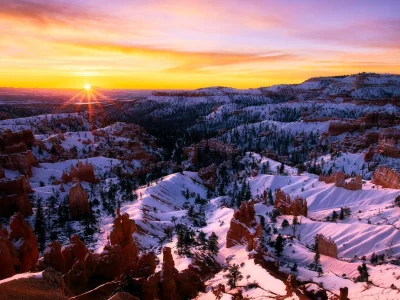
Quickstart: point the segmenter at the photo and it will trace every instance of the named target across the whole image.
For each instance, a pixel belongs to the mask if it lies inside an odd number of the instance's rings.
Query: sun
[[[85,84],[84,87],[85,90],[90,90],[91,89],[91,85],[89,84]]]

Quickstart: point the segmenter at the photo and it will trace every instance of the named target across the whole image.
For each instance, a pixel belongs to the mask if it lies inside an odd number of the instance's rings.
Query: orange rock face
[[[9,130],[4,131],[6,132],[0,133],[0,150],[4,150],[8,147],[9,147],[22,143],[30,147],[35,144],[36,141],[34,136],[31,130],[24,130],[17,132],[13,132]]]
[[[84,261],[89,251],[84,243],[80,239],[77,235],[73,235],[70,239],[70,243],[62,249],[62,256],[65,260],[65,266],[66,270],[70,270],[74,264],[78,261]]]
[[[217,176],[216,171],[217,173],[217,168],[215,164],[213,164],[208,167],[200,169],[198,172],[199,177],[202,179],[203,179],[203,185],[212,190],[215,190],[216,186],[216,182]]]
[[[27,272],[35,267],[39,257],[39,254],[37,240],[32,228],[27,222],[23,220],[23,217],[21,213],[18,213],[11,217],[10,224],[10,232],[9,239],[13,244],[15,249],[18,254],[18,258],[20,262],[18,272]]]
[[[66,264],[65,266],[66,261],[63,254],[62,255],[61,247],[62,249],[61,244],[57,241],[52,241],[47,247],[44,252],[44,255],[43,260],[46,267],[50,267],[57,271],[62,273],[63,274],[65,273],[66,269]]]
[[[372,182],[377,185],[381,185],[382,187],[387,188],[400,189],[400,172],[389,167],[385,166],[379,166],[377,170],[374,172]]]
[[[12,243],[8,239],[8,231],[2,228],[0,224],[0,267],[1,265],[0,272],[0,279],[8,278],[16,274],[15,268],[19,263],[18,257],[17,259],[17,254]]]
[[[298,196],[291,200],[290,196],[285,194],[285,192],[277,188],[276,193],[276,198],[273,206],[283,214],[288,215],[303,216],[307,216],[308,209],[306,200]]]
[[[353,178],[351,178],[345,174],[341,171],[340,172],[327,176],[320,175],[319,177],[319,181],[323,181],[328,184],[331,183],[335,183],[336,188],[337,187],[341,187],[350,190],[361,190],[362,188],[362,178],[359,174]]]
[[[231,220],[230,224],[230,228],[227,234],[227,238],[226,247],[229,248],[234,246],[238,244],[247,244],[248,251],[252,251],[255,247],[256,249],[257,239],[262,237],[262,228],[260,223],[258,223],[255,217],[254,203],[250,201],[248,202],[243,202],[238,210],[234,214],[234,216]]]
[[[32,193],[32,190],[29,183],[23,175],[19,178],[10,180],[6,179],[0,179],[0,216],[9,216],[16,212],[20,212],[24,216],[29,216],[33,214],[31,203],[28,197],[28,193]]]
[[[114,223],[113,229],[110,234],[110,242],[111,246],[119,245],[121,247],[122,263],[124,270],[130,267],[137,262],[138,258],[138,251],[133,239],[132,235],[136,230],[136,225],[134,220],[129,219],[129,214],[126,213],[121,216],[120,211],[118,208],[116,220],[115,218]]]
[[[32,176],[32,166],[37,166],[37,162],[35,158],[30,150],[25,151],[17,153],[9,154],[0,154],[0,166],[4,167],[4,168],[12,170],[16,170],[25,175]]]
[[[69,192],[69,201],[71,216],[73,218],[79,218],[88,214],[89,212],[88,195],[86,191],[79,182],[76,182],[72,187]]]
[[[80,180],[78,181],[83,181],[91,183],[97,183],[98,181],[95,176],[94,171],[93,165],[89,164],[87,160],[85,164],[83,164],[80,160],[77,165],[77,167],[71,166],[70,172],[69,173],[65,172],[63,172],[62,177],[62,181],[65,183],[72,182],[74,178],[78,178]]]
[[[337,258],[337,253],[338,255],[337,248],[337,247],[333,240],[330,238],[326,238],[321,234],[319,234],[318,237],[318,250],[321,255],[324,255],[329,256],[335,258]]]

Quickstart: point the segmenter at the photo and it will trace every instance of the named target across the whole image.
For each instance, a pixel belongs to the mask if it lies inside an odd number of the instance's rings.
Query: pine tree
[[[225,276],[228,280],[228,284],[229,284],[231,288],[235,288],[238,281],[242,280],[243,279],[243,275],[241,273],[239,269],[239,265],[235,264],[233,265],[228,267],[228,269],[229,273],[226,275]]]
[[[273,190],[269,189],[268,194],[268,201],[269,205],[274,205],[274,199],[273,201],[272,191]]]
[[[284,228],[287,228],[285,227],[289,226],[289,222],[285,219],[284,219],[281,226]]]
[[[43,210],[42,205],[42,198],[38,198],[37,201],[36,208],[37,206],[36,213],[34,227],[34,231],[37,237],[38,242],[39,246],[39,250],[42,251],[45,249],[46,239],[46,226],[44,218]]]
[[[369,280],[369,275],[366,264],[365,265],[365,261],[361,266],[358,266],[358,270],[360,275],[357,277],[358,281],[363,282],[368,282]]]
[[[276,239],[275,244],[275,251],[277,256],[280,257],[283,250],[283,245],[284,247],[283,243],[283,241],[284,243],[283,238],[281,234],[279,234]]]
[[[315,241],[314,248],[315,254],[313,260],[313,264],[314,268],[315,272],[316,270],[317,272],[320,267],[320,257],[318,243],[318,233],[315,237]]]
[[[339,220],[343,220],[344,218],[344,210],[345,209],[341,208],[340,209],[339,218],[338,216]]]
[[[214,233],[216,232],[212,232],[212,233],[209,238],[208,243],[208,250],[214,255],[218,254],[219,250],[218,245],[218,236]]]
[[[197,238],[197,242],[201,245],[203,246],[207,244],[207,238],[205,232],[201,230],[198,234]]]

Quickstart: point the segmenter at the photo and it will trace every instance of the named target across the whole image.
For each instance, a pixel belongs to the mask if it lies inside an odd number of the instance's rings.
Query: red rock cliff
[[[65,183],[72,182],[74,178],[78,178],[80,180],[78,181],[83,181],[91,183],[97,183],[98,181],[95,176],[94,171],[93,165],[89,164],[87,160],[85,164],[83,164],[80,160],[77,165],[77,167],[71,166],[70,171],[69,173],[65,172],[63,172],[62,177],[62,181]]]
[[[257,222],[255,215],[254,203],[250,201],[248,202],[243,202],[240,207],[235,213],[230,223],[230,228],[227,234],[226,248],[230,248],[238,244],[247,244],[248,251],[252,251],[256,247],[257,239],[262,237],[262,229],[261,224]]]
[[[0,216],[10,216],[16,212],[21,212],[23,216],[29,216],[33,214],[31,203],[28,197],[28,193],[32,193],[32,190],[29,183],[23,175],[19,179],[0,179]]]
[[[301,216],[299,215],[307,216],[308,209],[306,200],[298,196],[297,196],[292,200],[291,201],[290,195],[286,195],[284,191],[277,189],[276,192],[276,198],[273,206],[283,214],[288,215],[292,215]]]
[[[400,189],[400,172],[396,170],[386,166],[379,166],[377,170],[374,172],[372,182],[377,185],[381,185],[382,187],[387,188]]]
[[[324,255],[329,256],[335,258],[337,258],[338,250],[337,252],[337,247],[333,240],[330,238],[326,238],[321,234],[319,234],[318,237],[318,250],[321,255]]]
[[[86,191],[82,186],[79,181],[75,181],[74,185],[71,188],[69,192],[69,201],[71,216],[73,218],[79,218],[89,213],[88,195]]]

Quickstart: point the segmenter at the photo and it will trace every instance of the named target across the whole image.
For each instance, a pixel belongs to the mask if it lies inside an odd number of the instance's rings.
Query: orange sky
[[[138,1],[118,0],[58,1],[0,0],[0,86],[62,88],[81,88],[86,83],[105,88],[166,89],[193,88],[220,85],[242,88],[265,86],[280,83],[296,83],[311,77],[355,73],[365,71],[389,73],[400,73],[400,1],[286,1]]]

